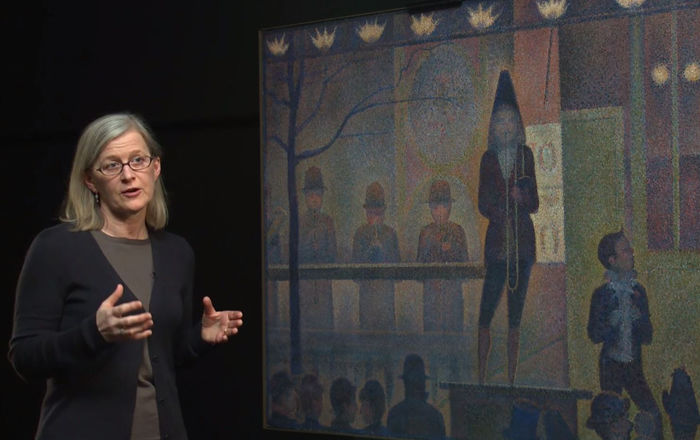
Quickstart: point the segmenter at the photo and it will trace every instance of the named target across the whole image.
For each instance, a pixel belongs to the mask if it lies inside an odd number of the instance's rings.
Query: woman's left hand
[[[203,300],[204,309],[202,319],[202,323],[201,336],[204,341],[212,344],[216,344],[228,341],[228,337],[236,334],[243,323],[242,318],[244,314],[240,311],[216,311],[209,297],[204,297]]]

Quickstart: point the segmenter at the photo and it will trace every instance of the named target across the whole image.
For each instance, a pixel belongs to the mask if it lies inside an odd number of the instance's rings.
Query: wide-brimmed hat
[[[627,416],[630,405],[629,399],[623,398],[616,393],[609,391],[603,391],[594,397],[591,403],[591,413],[585,425],[590,429],[609,424],[621,418]]]
[[[419,383],[431,378],[425,374],[425,368],[423,359],[418,354],[410,354],[405,357],[403,367],[403,372],[400,378],[409,383]]]
[[[325,189],[323,182],[322,174],[320,168],[313,166],[308,168],[305,174],[304,182],[303,191],[308,191],[321,190]]]
[[[509,440],[538,440],[537,430],[540,414],[540,408],[535,404],[525,399],[518,399],[513,403],[510,424],[503,432],[504,437]]]
[[[436,180],[432,182],[430,189],[428,201],[430,203],[443,203],[452,202],[450,186],[448,182],[444,180]]]
[[[385,201],[384,190],[382,186],[378,181],[373,182],[367,187],[366,192],[365,202],[363,206],[365,208],[385,208]]]

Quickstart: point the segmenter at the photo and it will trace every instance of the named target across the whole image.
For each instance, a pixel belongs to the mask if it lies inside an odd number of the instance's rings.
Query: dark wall
[[[37,232],[55,223],[66,186],[73,150],[81,129],[92,120],[108,112],[131,111],[143,116],[151,125],[164,147],[163,174],[170,198],[172,218],[168,229],[186,237],[197,253],[197,293],[211,295],[217,308],[241,308],[246,315],[244,330],[233,341],[181,373],[182,406],[192,439],[265,438],[303,438],[299,435],[262,431],[262,321],[260,257],[258,86],[258,29],[403,7],[415,2],[393,0],[328,2],[323,0],[238,2],[220,0],[200,2],[28,2],[5,5],[0,17],[3,80],[0,126],[0,173],[5,205],[0,216],[4,230],[0,339],[6,341],[10,338],[15,285],[27,247]],[[44,385],[23,383],[15,376],[7,360],[0,365],[3,381],[1,395],[2,438],[31,439],[35,429]]]

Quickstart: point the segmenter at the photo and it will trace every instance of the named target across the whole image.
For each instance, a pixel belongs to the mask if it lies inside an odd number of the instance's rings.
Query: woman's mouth
[[[139,195],[141,190],[138,188],[130,188],[120,193],[123,195],[127,197],[134,197],[138,195]]]

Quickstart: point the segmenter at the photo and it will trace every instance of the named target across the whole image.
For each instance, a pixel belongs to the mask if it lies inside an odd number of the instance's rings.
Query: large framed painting
[[[264,230],[264,357],[265,429],[391,438],[468,439],[595,439],[622,425],[650,438],[692,438],[699,422],[695,384],[700,383],[700,288],[700,2],[679,0],[496,0],[451,2],[260,30],[261,165]]]

